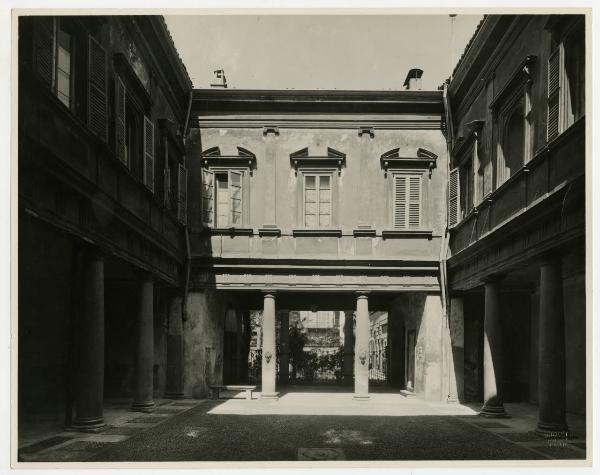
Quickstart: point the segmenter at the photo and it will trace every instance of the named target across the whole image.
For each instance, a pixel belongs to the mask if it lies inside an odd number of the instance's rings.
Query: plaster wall
[[[208,396],[210,384],[223,384],[224,332],[225,316],[228,308],[234,308],[239,314],[239,310],[234,299],[225,293],[212,291],[195,291],[188,294],[187,301],[187,315],[184,321],[184,393],[186,397],[202,398]]]
[[[404,319],[405,338],[409,331],[415,330],[416,335],[415,352],[415,393],[420,397],[428,401],[440,401],[444,400],[442,385],[443,368],[442,363],[442,312],[440,295],[433,293],[410,293],[394,301],[394,308],[392,315],[402,315]]]

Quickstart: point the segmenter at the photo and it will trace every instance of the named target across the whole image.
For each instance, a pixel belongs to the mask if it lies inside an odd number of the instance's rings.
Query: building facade
[[[259,357],[261,398],[277,398],[280,386],[290,383],[290,325],[303,315],[332,315],[334,323],[322,325],[343,347],[343,379],[356,399],[369,399],[370,368],[393,387],[434,402],[483,402],[482,415],[505,417],[504,401],[526,401],[539,405],[540,432],[567,431],[565,412],[583,413],[586,407],[585,218],[585,27],[582,16],[488,15],[483,19],[448,82],[438,91],[420,91],[421,69],[410,69],[402,91],[254,90],[194,89],[161,17],[28,17],[19,22],[19,262],[18,373],[20,418],[45,405],[64,406],[66,424],[85,431],[101,428],[104,398],[131,396],[133,410],[152,411],[154,397],[206,397],[210,385],[249,381],[249,359]]]
[[[188,218],[192,264],[185,331],[186,349],[185,390],[198,396],[221,374],[220,346],[221,308],[235,308],[241,322],[248,310],[262,309],[262,374],[263,396],[277,396],[276,380],[286,383],[286,375],[275,375],[276,315],[288,320],[289,310],[344,311],[346,315],[356,313],[355,338],[346,338],[345,376],[350,383],[354,380],[356,397],[368,398],[369,332],[369,310],[389,311],[395,315],[397,364],[395,383],[401,387],[404,376],[404,329],[422,328],[413,344],[419,348],[417,392],[431,399],[442,400],[442,304],[439,279],[439,259],[445,225],[446,142],[442,132],[443,92],[412,90],[393,92],[363,91],[264,91],[212,89],[194,91],[188,147]],[[288,358],[287,332],[281,332],[282,362]],[[196,358],[198,343],[206,358]]]
[[[113,396],[130,396],[135,410],[152,410],[154,394],[182,394],[181,371],[182,291],[186,277],[185,196],[185,122],[192,85],[161,17],[21,17],[19,24],[19,231],[18,407],[22,421],[48,406],[65,413],[66,424],[87,431],[103,426],[103,398]]]
[[[503,401],[526,401],[539,405],[539,431],[560,432],[567,430],[565,412],[586,413],[585,173],[585,23],[582,15],[546,16],[485,16],[458,66],[448,87],[448,114],[451,119],[451,156],[449,222],[450,229],[448,271],[451,300],[451,321],[456,327],[453,347],[460,398],[484,401],[483,414],[504,416]]]

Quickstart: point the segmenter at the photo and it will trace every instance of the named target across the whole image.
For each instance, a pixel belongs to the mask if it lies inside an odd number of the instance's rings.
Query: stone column
[[[281,317],[280,322],[281,323],[280,330],[280,357],[279,380],[281,385],[285,385],[289,384],[289,361],[290,357],[289,334],[289,311],[285,311],[280,313]]]
[[[72,425],[73,429],[83,431],[94,431],[104,426],[103,411],[104,376],[104,259],[96,249],[88,249],[84,256],[82,282],[82,299],[81,318],[79,324],[79,349],[77,373],[76,406],[76,416]]]
[[[500,278],[491,278],[485,282],[485,304],[484,327],[483,363],[484,367],[483,379],[484,393],[484,404],[479,414],[488,417],[508,417],[503,405],[502,391],[501,387],[502,381],[502,341],[501,326],[500,303]]]
[[[170,299],[168,313],[167,359],[167,373],[165,397],[175,399],[183,398],[184,394],[183,389],[183,332],[182,309],[182,298],[179,294]]]
[[[344,366],[343,371],[344,379],[344,383],[348,385],[352,384],[354,371],[354,320],[352,311],[345,311],[344,328]]]
[[[369,377],[368,362],[369,340],[369,318],[368,297],[366,293],[359,293],[357,296],[356,311],[356,327],[355,350],[354,372],[355,376],[354,387],[354,399],[365,400],[369,398]]]
[[[539,373],[538,386],[539,408],[539,419],[536,431],[548,437],[556,437],[563,436],[568,430],[566,422],[565,352],[564,318],[561,263],[560,255],[549,255],[544,257],[540,269],[540,296],[539,319]]]
[[[136,336],[135,359],[134,398],[131,410],[145,412],[150,412],[154,409],[153,394],[153,366],[154,362],[153,341],[153,329],[154,311],[153,307],[154,293],[154,285],[153,278],[151,273],[144,272],[141,276],[137,320]]]
[[[275,322],[276,316],[275,297],[275,293],[265,293],[264,298],[262,332],[262,379],[261,398],[275,399],[279,396],[276,390],[276,335]]]

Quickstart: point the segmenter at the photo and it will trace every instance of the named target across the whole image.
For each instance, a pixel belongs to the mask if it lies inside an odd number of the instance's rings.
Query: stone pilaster
[[[154,408],[153,393],[153,366],[154,362],[153,333],[154,307],[153,309],[154,293],[154,282],[151,274],[145,272],[141,274],[136,334],[135,361],[134,394],[134,400],[132,406],[133,411],[151,412]]]
[[[179,294],[170,299],[168,313],[169,311],[168,324],[167,349],[167,375],[165,397],[174,399],[178,399],[184,397],[183,386],[183,332],[182,309],[182,298]]]

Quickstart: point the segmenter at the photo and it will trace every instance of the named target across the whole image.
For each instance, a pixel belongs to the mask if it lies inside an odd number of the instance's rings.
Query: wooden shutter
[[[126,131],[125,127],[126,119],[126,90],[124,84],[118,75],[116,75],[115,80],[115,147],[117,158],[127,166],[129,166],[128,159],[125,152],[126,142]]]
[[[407,185],[408,177],[406,176],[394,176],[394,227],[399,228],[406,228],[407,224],[406,214],[407,208],[407,193],[408,183]]]
[[[459,203],[460,197],[459,174],[459,168],[454,168],[456,169],[451,170],[449,178],[448,215],[448,226],[450,227],[454,226],[458,223]]]
[[[547,85],[547,141],[550,141],[558,135],[560,131],[560,78],[562,58],[562,48],[558,47],[550,56],[548,62]]]
[[[202,192],[202,221],[205,226],[213,226],[214,194],[214,173],[208,170],[203,169]]]
[[[231,221],[232,226],[242,226],[242,181],[243,175],[241,172],[230,170],[230,179],[229,177],[230,187],[229,193],[230,199]]]
[[[178,219],[184,224],[186,224],[187,218],[187,169],[181,164],[179,164],[178,175]]]
[[[408,179],[409,188],[408,199],[408,227],[413,228],[418,228],[421,224],[421,188],[422,190],[421,176],[410,176]]]
[[[41,80],[49,87],[53,86],[54,65],[55,45],[56,17],[37,17],[34,47],[35,69]]]
[[[107,80],[106,63],[106,53],[101,44],[90,35],[89,37],[88,58],[88,125],[91,131],[100,138],[105,141],[107,137],[107,103],[106,84]]]
[[[143,182],[150,190],[154,191],[154,125],[148,117],[144,116],[144,151],[143,174]]]

